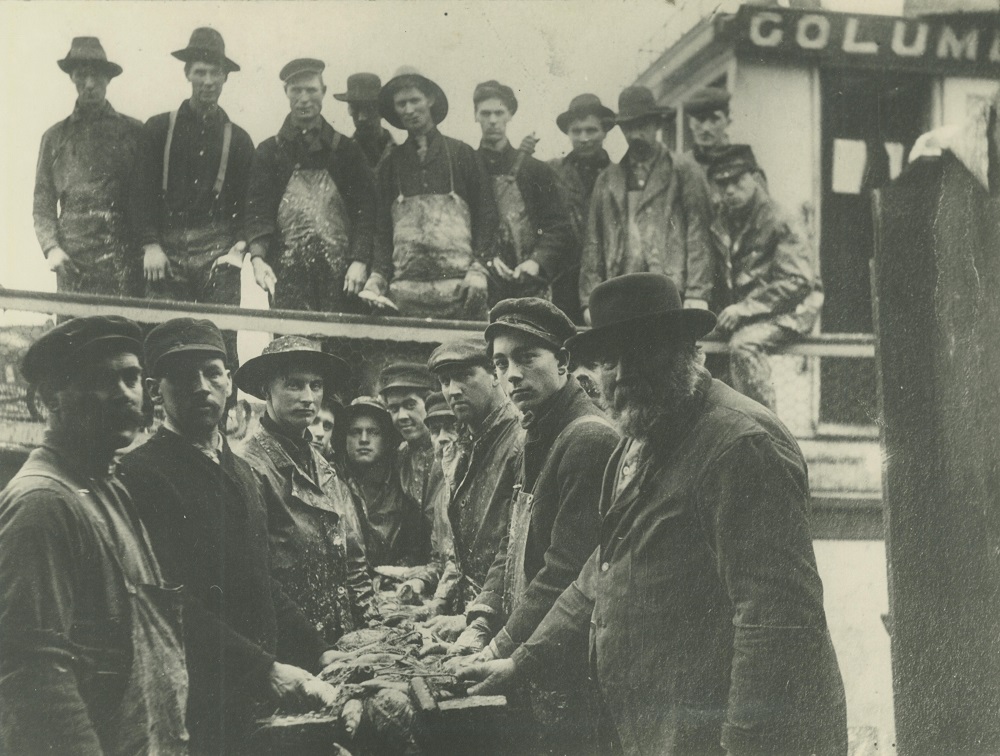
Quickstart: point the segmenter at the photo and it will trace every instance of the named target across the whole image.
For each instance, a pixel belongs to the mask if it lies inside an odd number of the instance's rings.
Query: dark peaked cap
[[[66,378],[78,368],[81,361],[93,354],[116,347],[139,356],[142,352],[141,344],[142,332],[139,324],[118,316],[93,316],[73,319],[59,325],[45,333],[29,347],[21,363],[21,374],[32,386],[47,377],[56,378]]]
[[[567,339],[576,334],[576,327],[563,312],[547,300],[535,297],[526,297],[501,300],[489,313],[490,324],[484,334],[486,341],[490,343],[504,328],[528,334],[548,344],[557,350],[563,347]]]

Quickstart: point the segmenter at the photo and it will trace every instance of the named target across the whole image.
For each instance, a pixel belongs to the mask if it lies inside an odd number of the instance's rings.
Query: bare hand
[[[160,245],[154,243],[144,246],[144,258],[143,267],[145,280],[152,283],[158,282],[165,279],[169,276],[170,266],[169,260]]]
[[[49,250],[46,256],[46,261],[51,271],[59,273],[75,273],[79,271],[67,253],[62,248],[57,246]]]
[[[730,305],[719,313],[717,321],[717,329],[723,332],[731,332],[736,329],[742,317],[739,312],[738,305]]]
[[[367,280],[368,272],[368,267],[364,262],[358,261],[353,261],[349,267],[345,276],[344,285],[344,291],[350,294],[356,295],[360,293]]]
[[[433,636],[450,643],[454,642],[462,633],[466,628],[466,619],[464,615],[439,615],[425,622],[424,627],[428,628]]]
[[[261,257],[252,257],[252,264],[255,280],[258,286],[273,297],[275,293],[277,278],[269,264]]]
[[[525,260],[516,267],[513,271],[513,276],[517,281],[522,282],[526,279],[537,279],[541,278],[541,269],[539,263],[534,260]]]
[[[469,665],[459,670],[456,676],[459,681],[477,681],[479,682],[468,690],[469,695],[488,695],[505,693],[512,687],[516,674],[515,663],[510,659],[500,659],[491,661]]]
[[[473,622],[463,631],[449,649],[449,653],[462,655],[467,654],[476,654],[483,650],[488,644],[493,634],[483,626]]]
[[[276,662],[272,665],[269,675],[269,684],[272,695],[278,700],[296,703],[304,703],[304,694],[301,687],[305,681],[314,677],[310,673],[296,666]]]
[[[683,307],[686,309],[700,309],[705,310],[709,309],[708,302],[703,299],[692,298],[684,300]]]
[[[485,274],[477,270],[469,270],[459,287],[459,296],[464,303],[466,312],[478,312],[484,309],[487,299],[488,282]]]
[[[515,278],[515,273],[500,257],[494,257],[492,264],[492,268],[500,278],[506,281],[513,281]]]
[[[520,150],[530,155],[534,154],[536,145],[541,140],[533,133],[524,137],[519,147]]]

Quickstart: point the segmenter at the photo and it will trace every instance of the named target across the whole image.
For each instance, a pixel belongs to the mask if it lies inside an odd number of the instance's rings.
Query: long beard
[[[622,435],[640,440],[649,440],[660,432],[669,431],[671,425],[685,414],[696,394],[703,369],[700,365],[697,353],[681,353],[661,354],[643,360],[641,365],[634,369],[626,381],[619,384],[612,375],[605,378],[604,394],[608,399],[611,414]]]

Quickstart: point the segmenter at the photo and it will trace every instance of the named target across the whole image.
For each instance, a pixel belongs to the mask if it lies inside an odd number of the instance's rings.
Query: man
[[[184,625],[190,683],[187,719],[194,754],[245,753],[257,705],[266,700],[311,702],[318,706],[330,701],[331,688],[305,670],[322,668],[327,644],[270,576],[267,491],[246,462],[235,456],[218,428],[232,387],[222,335],[211,321],[178,318],[156,326],[146,337],[143,349],[147,369],[146,388],[154,403],[165,408],[165,422],[155,436],[122,459],[122,479],[131,492],[167,578],[184,586]]]
[[[352,631],[378,615],[374,602],[374,593],[366,562],[363,537],[350,489],[305,435],[321,404],[325,392],[345,383],[351,370],[341,358],[323,352],[315,342],[300,336],[282,336],[273,340],[259,356],[244,363],[233,378],[239,389],[267,402],[259,427],[243,448],[243,457],[275,495],[270,501],[268,520],[271,571],[289,597],[330,644],[346,632]]]
[[[549,661],[559,661],[558,648],[590,635],[591,665],[603,702],[602,730],[605,752],[632,754],[847,754],[844,690],[824,614],[822,592],[808,527],[809,492],[806,463],[793,437],[773,414],[714,379],[701,367],[697,340],[712,329],[716,318],[710,312],[682,308],[680,292],[670,279],[653,274],[632,274],[599,285],[590,298],[594,329],[569,341],[570,350],[596,355],[602,361],[604,389],[624,438],[610,460],[602,489],[600,542],[577,581],[566,590],[532,637],[508,658],[462,672],[462,677],[488,680],[471,692],[496,691],[516,679],[544,674]]]
[[[388,364],[381,372],[379,378],[379,394],[391,415],[394,427],[403,440],[398,449],[396,457],[400,482],[405,492],[418,503],[428,522],[432,523],[434,518],[433,507],[435,498],[443,482],[443,476],[440,465],[435,464],[435,454],[429,430],[423,421],[426,415],[425,399],[433,390],[433,377],[422,363],[396,362]]]
[[[257,283],[272,295],[272,303],[276,308],[334,312],[358,312],[363,307],[356,297],[366,282],[371,259],[377,199],[374,178],[358,145],[333,129],[321,114],[326,87],[321,76],[326,64],[316,59],[295,59],[283,67],[279,75],[291,110],[277,135],[262,142],[254,155],[247,194],[246,215],[246,234]]]
[[[628,143],[628,150],[622,161],[604,171],[595,184],[589,217],[580,278],[580,300],[586,303],[591,292],[600,282],[628,273],[649,271],[669,276],[679,285],[687,307],[707,308],[714,284],[717,264],[710,251],[703,194],[694,188],[693,167],[685,160],[675,161],[669,150],[656,138],[671,110],[656,105],[651,91],[643,86],[627,87],[620,95],[617,121]]]
[[[587,93],[574,97],[566,111],[557,116],[556,122],[561,131],[569,137],[572,151],[566,156],[548,161],[556,174],[564,200],[569,209],[575,235],[572,258],[562,276],[553,283],[553,302],[577,324],[583,324],[579,295],[579,273],[583,242],[586,237],[592,192],[599,173],[609,166],[611,161],[603,146],[606,135],[615,125],[615,112],[603,105],[596,95]]]
[[[374,170],[383,157],[390,152],[395,143],[391,134],[382,125],[378,105],[378,96],[382,85],[379,76],[371,73],[354,73],[347,78],[347,92],[334,94],[334,98],[348,104],[348,111],[356,129],[352,139],[361,149],[370,168]]]
[[[493,80],[476,85],[473,96],[475,116],[482,132],[481,144],[476,154],[483,172],[491,179],[500,223],[501,239],[494,258],[487,266],[491,270],[489,300],[490,306],[505,298],[521,296],[540,296],[550,299],[552,283],[565,274],[574,244],[571,220],[558,188],[558,182],[553,169],[527,154],[526,149],[515,150],[507,137],[507,126],[517,111],[517,99],[510,87]]]
[[[345,457],[349,484],[355,496],[355,502],[363,530],[368,562],[371,568],[388,565],[399,566],[427,565],[430,560],[430,525],[424,517],[417,502],[403,490],[395,470],[394,459],[399,442],[390,414],[381,400],[374,397],[357,397],[345,410]]]
[[[49,408],[47,435],[0,496],[0,752],[12,754],[71,753],[77,754],[186,753],[185,704],[188,683],[175,588],[167,587],[131,499],[114,472],[114,454],[134,441],[143,420],[139,325],[122,318],[98,316],[70,320],[46,333],[27,350],[21,372]]]
[[[693,140],[691,154],[695,161],[706,171],[714,150],[730,145],[729,128],[731,124],[730,107],[731,96],[728,91],[719,87],[706,87],[695,91],[682,105]]]
[[[409,68],[403,68],[379,92],[379,113],[393,126],[408,131],[407,141],[381,160],[377,173],[379,204],[373,271],[366,285],[367,297],[387,296],[403,316],[481,320],[486,319],[487,283],[485,263],[492,260],[498,221],[488,182],[479,169],[473,149],[464,143],[442,135],[437,127],[448,114],[448,100],[439,85]]]
[[[191,95],[177,110],[149,118],[143,129],[143,143],[137,164],[137,183],[133,192],[135,224],[143,250],[143,267],[147,296],[157,299],[239,305],[241,270],[246,243],[243,228],[243,209],[254,147],[248,133],[231,121],[218,103],[229,74],[241,68],[226,56],[223,37],[212,28],[198,28],[193,31],[187,47],[171,54],[184,63],[184,73],[191,87]],[[230,364],[236,366],[236,333],[225,333]]]
[[[36,236],[50,269],[56,273],[58,291],[112,295],[135,294],[130,287],[136,283],[127,275],[134,270],[135,244],[125,217],[128,182],[139,147],[141,122],[116,112],[105,97],[109,81],[123,72],[121,67],[109,61],[98,38],[78,37],[73,39],[68,55],[56,64],[69,75],[78,93],[73,113],[47,130],[42,138],[36,172],[33,212]]]
[[[505,658],[529,637],[565,588],[572,582],[597,543],[600,524],[598,505],[601,481],[607,461],[618,442],[618,434],[569,373],[569,354],[562,344],[577,332],[571,321],[549,302],[535,298],[505,300],[492,309],[485,335],[502,388],[520,412],[526,432],[521,469],[515,487],[510,526],[485,581],[484,590],[468,609],[469,627],[454,645],[460,652],[479,651],[489,641],[485,658]],[[585,674],[573,674],[585,668],[586,650],[581,646],[566,650],[567,672],[544,681],[531,698],[537,721],[543,725],[542,741],[570,754],[593,746],[588,738],[591,715],[587,705]]]
[[[333,465],[335,470],[340,468],[341,462],[334,448],[334,432],[337,427],[338,415],[342,414],[343,409],[338,400],[325,395],[324,399],[315,416],[308,426],[308,433],[311,438],[311,442],[325,460]]]
[[[427,364],[440,383],[442,392],[460,425],[459,457],[455,464],[453,491],[448,512],[455,545],[456,562],[462,578],[456,591],[443,580],[434,596],[441,612],[451,612],[433,620],[432,629],[443,639],[453,642],[466,627],[465,605],[479,594],[509,526],[511,500],[515,481],[519,471],[523,437],[516,411],[501,389],[483,340],[457,340],[442,344],[431,353]]]
[[[733,302],[718,314],[718,331],[729,338],[731,383],[737,390],[774,411],[776,400],[767,353],[812,330],[823,302],[823,292],[808,239],[795,218],[778,206],[761,186],[757,177],[759,169],[751,148],[746,145],[731,145],[716,151],[708,173],[721,197],[721,223],[728,235],[729,252],[732,268]]]

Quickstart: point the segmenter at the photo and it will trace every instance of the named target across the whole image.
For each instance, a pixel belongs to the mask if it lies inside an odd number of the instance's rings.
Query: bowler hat
[[[730,93],[719,87],[705,87],[694,92],[688,99],[683,102],[683,107],[685,114],[697,117],[702,117],[717,111],[729,112]]]
[[[99,350],[106,354],[113,347],[139,356],[142,352],[141,342],[142,334],[140,326],[131,320],[117,316],[91,316],[71,319],[57,326],[44,334],[29,347],[21,363],[21,374],[32,386],[47,377],[64,380],[76,371],[81,361]]]
[[[434,124],[438,124],[444,120],[447,115],[449,107],[447,98],[440,86],[430,79],[420,74],[418,70],[409,66],[403,66],[397,70],[393,77],[381,89],[378,96],[379,110],[383,118],[394,127],[404,129],[402,121],[396,112],[393,99],[397,91],[406,87],[415,87],[425,95],[434,99],[434,103],[431,107],[431,114]]]
[[[451,366],[479,366],[489,371],[493,370],[487,351],[485,341],[478,339],[459,339],[443,343],[433,350],[427,362],[428,369],[435,373],[443,368]]]
[[[265,398],[266,383],[280,371],[290,365],[303,365],[316,370],[324,378],[324,391],[332,392],[345,383],[350,374],[350,368],[343,359],[323,351],[318,343],[308,338],[295,335],[285,335],[274,339],[266,346],[260,355],[247,361],[239,368],[234,376],[234,382],[237,387],[247,393],[261,399]]]
[[[410,391],[430,392],[436,388],[436,383],[425,365],[421,363],[407,362],[396,362],[383,367],[379,377],[379,393],[384,395],[386,391],[395,389]]]
[[[192,62],[204,62],[221,65],[228,72],[240,71],[240,66],[225,55],[225,45],[222,35],[217,31],[209,27],[198,27],[192,33],[188,45],[184,48],[171,53],[174,57],[187,63]]]
[[[143,345],[144,359],[147,372],[151,377],[159,377],[163,372],[163,359],[180,353],[201,352],[214,354],[226,361],[227,354],[222,334],[216,325],[210,320],[183,317],[169,320],[156,326],[147,335]]]
[[[535,297],[503,299],[493,307],[489,314],[489,323],[484,334],[485,340],[491,344],[488,350],[492,355],[492,341],[502,330],[512,330],[528,334],[542,341],[556,350],[561,349],[569,338],[576,334],[576,327],[564,312],[547,300]]]
[[[709,179],[715,181],[735,178],[745,173],[752,173],[760,170],[751,147],[744,144],[733,144],[718,147],[711,152],[711,161],[708,166],[707,173]]]
[[[309,58],[300,58],[291,61],[284,66],[279,73],[279,77],[282,82],[286,82],[292,78],[301,74],[309,73],[314,74],[322,74],[325,68],[325,63],[321,60]]]
[[[672,279],[657,273],[634,273],[613,278],[598,285],[592,292],[589,300],[592,328],[569,339],[566,345],[569,350],[583,354],[599,346],[605,346],[613,342],[626,342],[638,333],[656,332],[675,335],[695,341],[713,330],[716,324],[716,316],[708,310],[683,308],[681,297]]]
[[[618,105],[617,123],[621,125],[645,118],[656,117],[664,119],[675,112],[672,108],[665,106],[657,106],[653,94],[646,86],[631,86],[624,89],[619,96]]]
[[[64,59],[58,60],[57,64],[62,71],[71,74],[74,68],[82,64],[86,64],[94,66],[105,73],[109,78],[113,78],[121,74],[123,70],[118,64],[108,61],[106,54],[100,41],[97,37],[77,37],[72,40],[70,50]]]
[[[332,95],[336,100],[349,103],[358,102],[377,102],[381,86],[381,80],[376,74],[363,72],[350,75],[347,80],[347,92]]]
[[[496,98],[501,100],[512,116],[516,113],[518,106],[518,101],[511,87],[500,83],[494,79],[481,83],[476,86],[474,90],[473,97],[474,107],[484,100]]]
[[[572,99],[567,110],[556,117],[557,126],[564,133],[568,133],[569,128],[573,121],[592,115],[597,116],[604,123],[613,126],[616,113],[609,108],[603,105],[599,97],[593,94],[587,93],[576,96]]]
[[[436,419],[448,419],[455,420],[456,416],[444,396],[441,392],[434,392],[425,399],[425,406],[426,414],[424,419],[425,424],[429,421]]]

